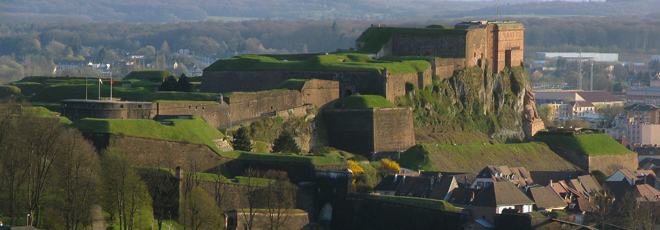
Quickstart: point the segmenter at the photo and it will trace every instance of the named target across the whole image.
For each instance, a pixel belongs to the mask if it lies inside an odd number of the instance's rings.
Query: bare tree
[[[89,219],[89,209],[93,201],[92,197],[96,194],[96,190],[99,178],[97,170],[99,163],[98,156],[93,146],[75,129],[67,129],[61,134],[63,137],[63,147],[64,153],[55,168],[56,178],[56,184],[59,192],[58,196],[63,199],[64,203],[58,209],[63,214],[66,219],[65,223],[66,229],[74,230],[81,229],[84,222]]]
[[[0,160],[0,188],[0,194],[7,194],[0,199],[3,205],[8,208],[9,225],[13,225],[17,223],[19,203],[23,201],[20,191],[22,186],[27,181],[29,166],[28,157],[18,150],[24,148],[22,140],[17,134],[19,127],[16,122],[17,117],[14,115],[19,112],[17,108],[11,104],[0,104]]]
[[[295,193],[293,188],[291,188],[288,177],[286,172],[273,170],[268,170],[263,178],[268,179],[268,183],[267,187],[263,189],[264,193],[262,197],[265,201],[265,205],[268,212],[269,220],[269,228],[272,230],[282,229],[289,216],[290,209],[294,207],[294,201]]]
[[[601,196],[596,196],[591,200],[593,200],[593,204],[597,207],[597,211],[587,213],[586,220],[587,218],[587,222],[596,223],[604,228],[608,224],[610,224],[606,222],[609,221],[615,211],[613,204],[613,198],[608,194],[610,194],[605,187],[604,190],[600,192]]]
[[[242,214],[245,221],[246,230],[252,230],[254,225],[254,219],[256,214],[257,208],[258,203],[260,198],[257,192],[259,189],[261,173],[257,170],[252,168],[245,169],[244,176],[246,177],[245,184],[245,198],[247,201],[248,206],[247,211],[243,210]]]

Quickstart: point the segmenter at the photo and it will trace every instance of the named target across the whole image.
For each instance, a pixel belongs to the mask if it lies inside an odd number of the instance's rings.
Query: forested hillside
[[[188,70],[173,70],[171,65],[175,62],[190,66],[195,62],[200,69],[208,65],[187,55],[174,54],[176,50],[187,49],[197,57],[225,58],[240,54],[257,53],[261,54],[278,53],[324,53],[353,47],[355,39],[371,24],[394,26],[421,27],[433,24],[453,25],[458,22],[471,19],[450,20],[446,19],[428,20],[406,21],[329,20],[325,21],[311,20],[290,21],[286,20],[254,20],[237,22],[227,21],[213,21],[166,23],[86,22],[65,22],[17,23],[1,21],[0,26],[0,84],[15,81],[27,76],[52,75],[56,60],[83,60],[98,63],[114,63],[133,55],[143,55],[145,59],[136,64],[135,68],[148,68],[166,69],[178,75]],[[630,53],[647,55],[660,53],[660,19],[634,19],[583,17],[567,18],[510,18],[525,24],[525,49],[527,58],[532,58],[534,51],[570,51]],[[133,69],[113,67],[111,71],[114,77],[122,77]],[[62,75],[99,75],[88,70],[75,73],[66,73]]]
[[[39,22],[44,21],[70,21],[87,22],[91,21],[162,22],[196,21],[212,19],[233,20],[268,19],[307,20],[355,19],[364,20],[389,19],[448,18],[457,18],[481,16],[495,17],[495,1],[480,0],[474,1],[430,0],[417,1],[409,0],[398,1],[394,0],[198,0],[182,0],[178,1],[164,0],[147,0],[141,1],[119,0],[97,0],[93,1],[73,0],[46,0],[28,1],[2,0],[0,4],[0,20],[5,21]],[[656,6],[657,1],[606,1],[602,0],[594,1],[549,1],[499,0],[499,15],[524,15],[561,16],[583,15],[600,16],[645,16],[660,11]]]

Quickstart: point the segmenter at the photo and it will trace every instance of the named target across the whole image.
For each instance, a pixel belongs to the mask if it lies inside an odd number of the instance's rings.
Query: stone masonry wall
[[[323,111],[323,119],[328,128],[329,144],[333,147],[354,153],[368,155],[372,153],[404,151],[415,144],[412,113],[411,107],[398,107],[396,108],[379,108],[357,109],[335,109]]]
[[[303,105],[302,100],[301,93],[294,90],[276,90],[274,91],[268,91],[253,93],[238,93],[229,98],[225,96],[224,100],[229,104],[228,119],[233,123],[257,117],[275,115],[277,111],[285,110],[302,106]]]
[[[451,78],[455,70],[459,70],[466,66],[466,62],[465,58],[437,58],[430,61],[433,71],[431,75],[438,76],[442,79]]]
[[[328,106],[332,106],[331,102],[341,97],[340,96],[340,86],[339,82],[335,81],[323,80],[317,79],[313,79],[306,82],[304,86],[301,90],[303,104],[310,104],[316,107]]]
[[[431,74],[431,70],[429,69],[422,73],[406,73],[388,74],[386,85],[387,87],[385,98],[390,101],[394,101],[396,97],[406,95],[406,83],[411,83],[419,88],[423,89],[424,85],[430,85],[432,80]]]
[[[152,108],[152,102],[127,102],[105,101],[81,100],[65,100],[61,102],[62,116],[66,117],[72,121],[76,121],[85,118],[95,118],[118,119],[149,119],[153,117]]]
[[[431,56],[443,58],[466,58],[466,35],[451,35],[429,34],[392,34],[390,38],[391,44],[391,53],[387,55],[398,56]]]
[[[221,107],[226,107],[226,105],[221,105],[218,103],[203,103],[192,101],[168,101],[164,102],[156,102],[154,108],[154,115],[194,115],[202,117],[208,124],[219,128],[221,119],[221,113],[225,110]]]
[[[369,71],[358,72],[338,71],[311,71],[293,70],[289,71],[283,70],[281,71],[205,71],[200,88],[201,92],[211,92],[222,93],[242,91],[247,92],[254,92],[275,89],[278,84],[287,79],[318,79],[338,81],[340,85],[340,96],[346,96],[358,93],[363,94],[369,94],[384,95],[382,84],[373,84],[377,82],[383,82],[381,73]]]
[[[479,65],[478,61],[481,59],[486,58],[488,54],[488,34],[486,28],[476,28],[478,29],[473,29],[469,31],[466,37],[466,48],[465,65],[470,67]]]
[[[374,136],[373,111],[370,109],[327,109],[323,111],[322,118],[328,128],[329,146],[346,151],[359,154],[371,154],[374,150]]]
[[[514,52],[510,59],[509,63],[513,66],[519,66],[522,61],[523,61],[521,53],[524,53],[524,26],[521,24],[497,24],[493,26],[489,26],[492,30],[493,37],[489,45],[493,46],[494,54],[494,58],[491,65],[494,73],[501,71],[507,65],[507,51],[512,50],[519,50],[519,52]]]
[[[412,110],[412,107],[398,107],[394,108],[374,108],[373,113],[374,141],[374,152],[386,152],[405,151],[409,148],[415,145],[415,140]]]
[[[624,168],[631,170],[636,170],[639,166],[637,153],[629,153],[627,154],[598,155],[590,156],[588,157],[589,161],[589,172],[596,170],[602,171],[605,175],[611,175],[619,169]]]

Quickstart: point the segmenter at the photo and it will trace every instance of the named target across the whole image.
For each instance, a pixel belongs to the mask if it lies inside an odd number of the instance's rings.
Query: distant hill
[[[494,16],[494,1],[402,1],[380,0],[284,0],[270,1],[248,0],[183,0],[177,1],[155,0],[134,1],[124,0],[97,0],[93,1],[73,0],[51,0],[49,1],[0,1],[0,10],[8,14],[0,14],[1,20],[18,21],[115,21],[138,22],[167,22],[215,20],[233,21],[238,20],[267,19],[307,20],[350,19],[372,20],[383,19],[407,19],[460,17],[469,16]],[[544,1],[500,0],[499,5],[500,15],[534,14],[539,15],[644,15],[655,9],[653,1],[588,1]]]

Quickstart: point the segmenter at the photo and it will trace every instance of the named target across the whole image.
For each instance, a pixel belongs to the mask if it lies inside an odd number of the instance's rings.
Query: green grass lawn
[[[220,152],[211,140],[224,138],[224,136],[220,131],[209,125],[200,117],[194,116],[192,120],[178,119],[173,119],[163,120],[168,123],[167,125],[153,120],[141,119],[106,119],[86,118],[72,123],[70,126],[85,130],[91,130],[96,132],[117,134],[129,136],[150,138],[186,142],[198,144],[205,144]]]
[[[462,35],[466,35],[468,31],[464,30],[451,29],[435,28],[408,28],[386,27],[378,27],[372,26],[363,32],[361,36],[356,39],[356,42],[366,42],[366,44],[357,51],[360,53],[375,53],[390,39],[391,35],[396,33],[415,34],[434,34],[451,36]]]
[[[178,119],[168,119],[164,120],[164,124],[153,120],[141,119],[105,119],[87,118],[74,122],[70,126],[83,130],[89,130],[102,133],[110,133],[128,136],[141,137],[174,141],[178,141],[199,144],[203,144],[208,146],[221,156],[241,160],[270,161],[303,162],[307,162],[317,165],[343,165],[347,163],[340,157],[335,155],[319,156],[305,156],[288,153],[255,153],[238,151],[224,152],[220,151],[211,140],[224,138],[224,136],[220,131],[209,125],[200,117],[194,116],[192,120]]]
[[[422,72],[430,67],[430,63],[423,60],[399,61],[394,62],[386,61],[376,61],[365,55],[352,53],[340,54],[316,55],[302,54],[300,58],[287,59],[293,55],[243,55],[217,61],[204,70],[216,71],[229,70],[248,70],[252,71],[265,70],[304,70],[327,71],[358,71],[381,72],[386,67],[390,73],[413,73]]]
[[[569,169],[577,169],[577,167],[554,153],[545,144],[541,143],[505,144],[491,144],[457,145],[424,143],[422,144],[417,144],[401,154],[401,158],[397,162],[403,167],[413,169],[419,169],[429,171],[445,171],[477,173],[486,166],[491,165],[506,165],[510,167],[524,167],[528,170],[541,171],[557,171]]]
[[[368,200],[383,202],[398,204],[415,207],[444,211],[460,211],[461,209],[455,207],[446,201],[433,199],[421,198],[413,197],[395,196],[381,195],[359,194],[360,195],[355,194],[361,198]]]
[[[26,106],[22,107],[22,114],[28,114],[33,115],[38,117],[51,118],[55,118],[59,120],[61,124],[69,124],[73,123],[67,118],[62,116],[61,117],[59,112],[54,112],[44,107],[38,106]]]
[[[309,81],[309,79],[288,79],[277,85],[276,89],[281,89],[298,90],[298,91],[302,90],[302,89],[307,81]]]
[[[383,97],[379,95],[353,95],[348,97],[346,97],[341,99],[336,103],[341,105],[341,108],[350,109],[375,108],[373,107],[396,107],[396,105]]]
[[[554,135],[551,133],[545,133],[541,132],[534,136],[535,139],[549,144],[565,147],[587,155],[623,154],[632,153],[632,152],[616,141],[607,135],[602,133],[594,134],[588,134],[572,136],[566,135]]]
[[[59,102],[68,99],[85,99],[86,85],[84,84],[57,84],[45,88],[35,95],[30,98],[30,101],[35,102]],[[126,101],[130,100],[135,101],[144,96],[153,93],[152,91],[141,87],[128,89],[115,86],[113,89],[113,97],[121,98]],[[87,85],[87,98],[91,100],[97,100],[99,95],[99,88],[98,84],[91,84]],[[109,82],[100,86],[101,93],[101,97],[110,97],[110,89]]]

